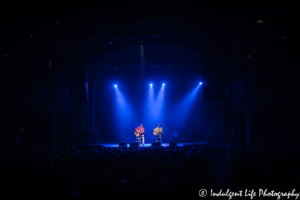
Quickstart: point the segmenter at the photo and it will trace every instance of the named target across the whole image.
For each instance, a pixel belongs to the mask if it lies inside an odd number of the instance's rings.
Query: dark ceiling
[[[99,24],[122,23],[153,20],[207,20],[214,22],[230,19],[243,16],[261,8],[282,6],[280,1],[269,0],[259,1],[217,1],[213,1],[193,3],[172,2],[134,3],[118,3],[114,2],[110,3],[96,3],[94,2],[82,4],[71,3],[67,4],[61,3],[53,3],[14,5],[2,6],[1,11],[4,20],[9,20],[10,17],[17,17],[29,20],[34,22],[46,24],[56,23],[57,20],[74,25],[84,23],[92,24],[95,23]]]

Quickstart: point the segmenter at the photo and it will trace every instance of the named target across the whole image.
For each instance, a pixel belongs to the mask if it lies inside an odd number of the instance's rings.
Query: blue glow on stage
[[[199,78],[195,78],[194,80],[182,81],[179,78],[175,80],[170,80],[163,77],[157,77],[153,76],[144,78],[127,79],[107,77],[105,80],[99,80],[99,90],[96,100],[97,108],[96,115],[97,119],[96,123],[98,132],[95,133],[99,139],[99,141],[110,142],[117,140],[129,142],[135,142],[136,138],[133,130],[141,124],[145,127],[145,143],[155,142],[156,138],[153,134],[153,129],[161,124],[165,135],[164,142],[173,141],[193,141],[193,137],[199,138],[206,134],[209,120],[211,119],[207,114],[210,104],[203,100],[202,87],[204,83],[200,84]],[[179,133],[176,137],[172,134],[175,132]],[[141,75],[137,73],[136,78]]]

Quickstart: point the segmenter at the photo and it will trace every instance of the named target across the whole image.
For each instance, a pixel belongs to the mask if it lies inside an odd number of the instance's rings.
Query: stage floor
[[[97,144],[84,144],[87,145],[93,145],[91,146],[97,145],[101,145],[105,147],[119,147],[119,143],[101,143]],[[202,142],[198,142],[196,143],[177,143],[178,148],[179,147],[183,147],[185,145],[205,145],[209,143]],[[142,148],[148,147],[151,147],[152,145],[152,143],[145,143],[145,146],[138,146]],[[225,147],[225,145],[217,144],[213,144],[214,147]],[[161,146],[164,147],[168,147],[169,145],[169,143],[162,143]],[[131,144],[127,143],[127,147],[130,147],[130,145]]]

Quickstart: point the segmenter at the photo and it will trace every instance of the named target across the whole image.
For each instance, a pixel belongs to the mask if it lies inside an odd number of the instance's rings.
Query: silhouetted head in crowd
[[[117,196],[128,197],[130,193],[129,194],[130,189],[129,184],[127,181],[123,180],[122,180],[118,182],[117,182],[115,186],[115,191],[118,193],[116,194]]]
[[[64,198],[64,199],[73,200],[80,200],[81,199],[79,195],[76,191],[69,191],[65,193]]]
[[[156,185],[155,192],[155,197],[158,198],[169,198],[174,196],[174,190],[171,182],[163,179],[164,180],[159,181]]]
[[[148,191],[148,182],[146,178],[143,176],[139,175],[137,176],[133,179],[133,183],[132,188],[134,192],[134,194],[139,195],[146,195],[146,194]]]
[[[68,191],[76,191],[77,194],[81,193],[80,192],[80,187],[79,180],[75,178],[69,178],[71,179],[67,179],[65,182],[65,189],[63,189],[67,192]]]

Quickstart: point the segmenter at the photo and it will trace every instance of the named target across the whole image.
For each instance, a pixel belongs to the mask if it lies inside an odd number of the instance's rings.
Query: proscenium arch
[[[141,57],[141,45],[136,45],[134,46],[130,46],[119,49],[101,56],[94,61],[91,65],[86,68],[88,68],[87,73],[87,79],[89,87],[89,91],[92,91],[92,97],[90,96],[92,100],[91,104],[93,105],[89,104],[90,110],[92,110],[92,113],[90,113],[92,120],[92,128],[89,130],[84,130],[90,133],[93,138],[93,143],[95,140],[94,136],[95,134],[95,106],[96,102],[95,93],[96,82],[99,76],[102,72],[110,67],[115,64],[128,60]],[[149,44],[143,45],[144,51],[143,49],[144,56],[159,56],[182,59],[188,61],[193,64],[192,68],[201,68],[201,55],[199,51],[188,48],[183,46],[173,45]]]

